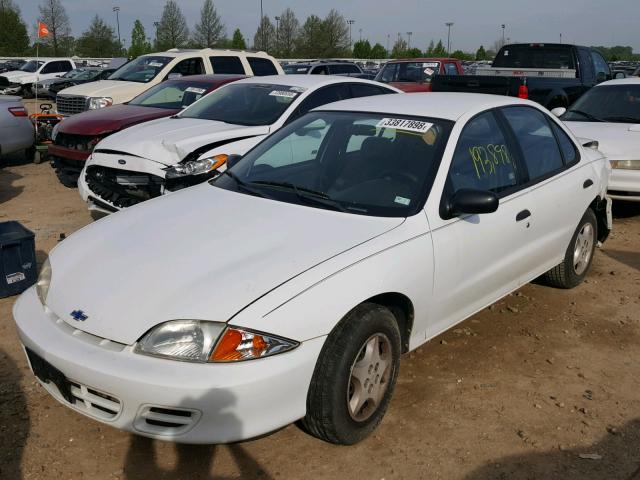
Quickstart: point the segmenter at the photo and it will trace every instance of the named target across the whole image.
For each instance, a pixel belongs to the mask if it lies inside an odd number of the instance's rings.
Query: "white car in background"
[[[62,404],[109,425],[149,437],[186,443],[222,443],[257,437],[300,419],[308,432],[326,441],[352,445],[369,435],[381,421],[392,395],[403,352],[408,352],[540,275],[557,287],[575,288],[587,275],[597,241],[608,236],[605,194],[610,167],[599,151],[582,147],[565,127],[534,102],[491,95],[420,93],[366,97],[330,104],[307,114],[274,133],[214,180],[128,209],[89,225],[61,242],[51,253],[36,285],[20,296],[13,309],[18,332],[34,372],[46,390]]]
[[[400,92],[394,88],[371,81],[344,77],[293,75],[249,78],[227,85],[204,97],[176,115],[131,127],[108,137],[97,144],[78,180],[79,193],[91,210],[108,213],[137,204],[143,201],[205,181],[219,172],[230,155],[244,154],[269,134],[315,107],[343,99]]]
[[[0,94],[19,94],[25,97],[31,97],[35,92],[35,84],[40,81],[58,78],[77,67],[73,59],[65,58],[44,58],[40,60],[32,59],[28,61],[18,70],[2,73],[0,76]]]
[[[627,78],[604,82],[589,90],[567,110],[563,108],[554,109],[553,113],[559,116],[577,136],[596,140],[600,151],[610,160],[612,168],[608,194],[612,199],[640,202],[640,78]]]

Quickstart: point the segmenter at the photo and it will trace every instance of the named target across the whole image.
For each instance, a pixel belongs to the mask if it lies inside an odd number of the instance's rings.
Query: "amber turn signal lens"
[[[238,350],[242,342],[242,334],[240,331],[232,329],[227,329],[223,336],[216,347],[210,358],[213,361],[229,361],[241,359],[242,355]]]

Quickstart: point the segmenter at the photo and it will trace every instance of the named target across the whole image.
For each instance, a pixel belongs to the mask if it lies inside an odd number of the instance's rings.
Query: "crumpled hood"
[[[637,125],[625,123],[583,122],[565,122],[567,126],[577,137],[595,140],[599,143],[598,149],[610,160],[640,159],[640,131],[635,131],[629,130],[634,126],[637,130]]]
[[[401,225],[405,219],[372,217],[349,214],[284,203],[224,190],[206,183],[171,195],[152,200],[105,218],[84,228],[61,243],[51,252],[52,280],[47,303],[55,314],[74,327],[92,334],[126,344],[132,344],[153,326],[172,319],[197,319],[227,321],[248,305],[299,274],[343,252]],[[74,321],[69,313],[80,309],[88,318],[84,321]]]
[[[213,144],[242,138],[269,134],[269,126],[243,126],[214,121],[188,118],[163,118],[126,129],[105,139],[96,146],[96,150],[112,150],[148,159],[168,166],[176,164],[185,158],[188,154],[201,147]]]
[[[17,70],[15,71],[5,72],[0,75],[4,77],[11,83],[32,83],[36,81],[36,74]]]
[[[60,91],[59,94],[64,95],[73,95],[89,97],[108,97],[112,98],[114,104],[124,103],[129,101],[149,88],[149,85],[144,83],[113,80],[100,80],[98,81],[90,82],[70,87]]]

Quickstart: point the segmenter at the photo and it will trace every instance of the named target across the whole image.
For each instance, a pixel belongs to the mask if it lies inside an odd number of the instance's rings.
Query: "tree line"
[[[198,22],[190,29],[177,1],[166,0],[159,22],[154,22],[155,30],[150,36],[140,20],[135,20],[128,50],[119,42],[114,29],[98,15],[94,16],[86,30],[76,39],[71,33],[71,24],[62,0],[42,0],[39,10],[39,20],[48,26],[51,35],[39,40],[40,56],[64,56],[77,55],[87,57],[137,56],[147,53],[175,48],[222,48],[247,49],[250,45],[239,29],[235,29],[229,38],[226,28],[212,0],[204,0]],[[449,53],[441,40],[431,42],[424,50],[408,45],[407,41],[399,34],[392,47],[376,43],[372,46],[368,39],[360,39],[352,45],[347,20],[334,8],[323,18],[311,14],[304,22],[300,22],[291,8],[287,8],[279,15],[273,17],[263,16],[253,37],[252,49],[265,51],[279,58],[323,58],[352,57],[357,58],[444,57],[449,56],[463,60],[489,60],[495,56],[496,45],[487,51],[482,45],[474,54],[458,50]],[[30,37],[38,37],[34,30],[31,35],[14,0],[0,0],[0,56],[34,56],[35,44]],[[640,55],[634,54],[632,47],[615,46],[610,48],[598,47],[608,61],[623,60],[640,60]]]

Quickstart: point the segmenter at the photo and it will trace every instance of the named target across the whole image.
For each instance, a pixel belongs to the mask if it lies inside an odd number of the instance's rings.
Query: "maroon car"
[[[59,179],[64,186],[76,188],[78,178],[86,160],[98,142],[109,135],[136,124],[173,115],[208,93],[226,84],[247,77],[239,75],[215,75],[195,75],[166,81],[146,91],[127,103],[96,110],[87,111],[64,119],[53,131],[53,144],[48,147],[48,155]]]

